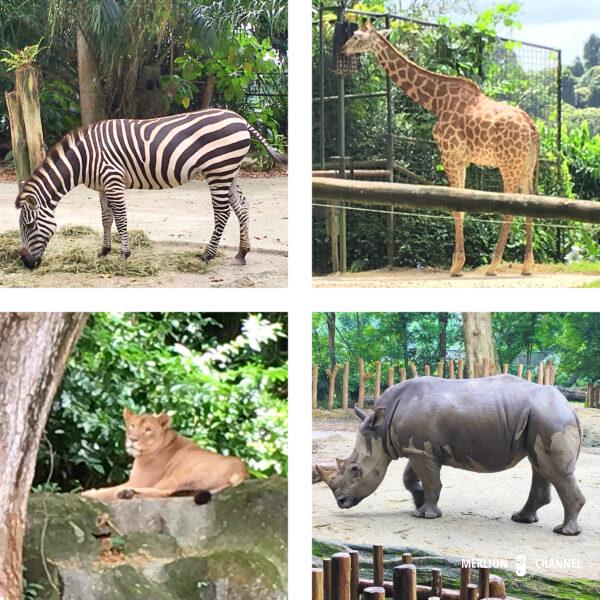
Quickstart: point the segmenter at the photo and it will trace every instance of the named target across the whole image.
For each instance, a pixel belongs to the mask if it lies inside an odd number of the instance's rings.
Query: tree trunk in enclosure
[[[22,575],[22,550],[29,492],[32,483],[39,444],[53,398],[60,383],[70,353],[81,333],[87,317],[86,313],[0,313],[0,355],[3,359],[0,363],[0,468],[2,475],[0,482],[0,598],[7,600],[17,600],[21,599]]]
[[[107,118],[99,67],[97,60],[82,31],[78,27],[77,34],[77,66],[79,83],[80,106],[82,125],[83,127],[98,122]]]
[[[209,108],[211,103],[215,85],[216,80],[216,76],[211,74],[212,75],[208,75],[204,88],[202,97],[201,102],[201,109]]]
[[[327,315],[328,339],[328,348],[329,360],[330,368],[333,369],[337,362],[336,358],[335,345],[335,325],[336,317],[335,312],[328,312]]]
[[[16,93],[21,110],[25,132],[29,161],[30,172],[32,171],[41,163],[45,156],[45,149],[42,126],[38,85],[38,74],[34,67],[23,67],[17,69],[15,75],[16,79],[15,88]]]
[[[8,112],[11,137],[11,142],[14,159],[17,181],[19,183],[27,179],[31,172],[23,117],[19,101],[15,91],[10,92],[6,92],[5,96]]]
[[[444,361],[445,361],[447,350],[447,328],[449,313],[443,312],[438,314],[438,324],[439,328],[438,339],[438,359]]]
[[[526,353],[527,363],[527,369],[531,368],[531,361],[533,349],[533,345],[535,336],[536,327],[539,315],[539,313],[530,313],[530,324],[528,333]]]
[[[493,334],[491,313],[477,313],[469,312],[467,313],[462,313],[463,323],[463,331],[468,373],[468,378],[474,377],[476,372],[483,373],[485,367],[490,374],[494,374],[498,372],[498,359]]]

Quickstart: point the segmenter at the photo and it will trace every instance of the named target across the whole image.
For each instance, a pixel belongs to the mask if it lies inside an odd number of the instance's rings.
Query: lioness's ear
[[[126,406],[123,411],[123,417],[126,423],[127,422],[134,416],[134,413],[130,411]]]
[[[385,407],[379,407],[375,409],[375,410],[372,423],[371,426],[373,427],[377,427],[384,423],[385,415]]]
[[[157,420],[159,424],[162,427],[166,429],[167,428],[171,425],[171,416],[170,416],[166,413],[162,413],[158,415],[157,416]]]

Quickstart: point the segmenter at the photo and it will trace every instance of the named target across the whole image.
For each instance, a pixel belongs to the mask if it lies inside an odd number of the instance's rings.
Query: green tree
[[[583,56],[585,63],[586,69],[590,69],[596,66],[600,65],[600,37],[595,34],[592,34],[585,43],[583,52]]]

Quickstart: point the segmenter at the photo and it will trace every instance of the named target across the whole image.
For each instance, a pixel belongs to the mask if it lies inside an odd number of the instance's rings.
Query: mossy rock
[[[123,553],[126,555],[133,555],[142,553],[157,558],[167,558],[177,556],[180,550],[177,542],[172,536],[165,534],[157,533],[133,532],[123,537]]]

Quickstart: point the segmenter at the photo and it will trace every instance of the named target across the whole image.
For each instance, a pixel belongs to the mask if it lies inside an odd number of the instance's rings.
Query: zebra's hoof
[[[131,253],[131,251],[129,250],[125,251],[122,251],[121,254],[124,259],[128,259],[130,257]]]
[[[102,257],[106,256],[111,252],[111,248],[110,247],[108,248],[102,247],[100,251],[98,253],[98,257]]]
[[[207,263],[214,258],[214,257],[205,253],[200,255],[200,258],[202,262]]]
[[[232,259],[231,264],[234,265],[245,265],[246,263],[246,261],[244,257],[238,254]]]

